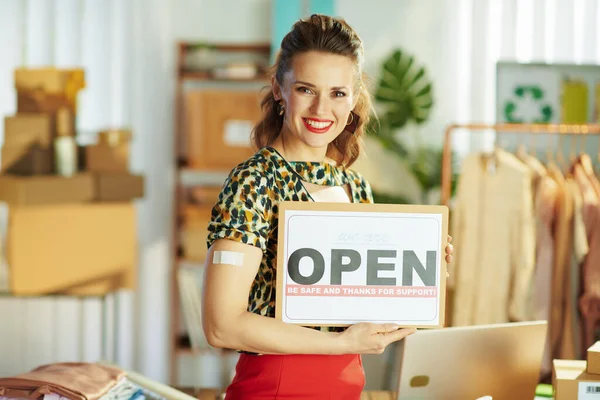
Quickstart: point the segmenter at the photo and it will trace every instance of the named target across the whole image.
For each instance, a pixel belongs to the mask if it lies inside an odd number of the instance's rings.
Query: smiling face
[[[284,123],[277,142],[282,143],[288,154],[291,150],[296,161],[302,158],[321,158],[325,156],[328,144],[343,132],[348,122],[350,113],[354,107],[356,102],[355,90],[356,68],[350,58],[339,55],[315,52],[307,52],[295,56],[292,62],[292,69],[285,75],[283,84],[279,86],[274,82],[274,91],[275,99],[282,101],[285,107]]]

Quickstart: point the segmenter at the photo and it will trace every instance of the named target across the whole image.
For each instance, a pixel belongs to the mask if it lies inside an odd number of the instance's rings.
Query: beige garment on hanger
[[[567,186],[573,200],[573,211],[571,239],[571,253],[570,262],[567,266],[564,285],[565,313],[564,311],[563,332],[560,355],[564,359],[578,359],[584,356],[581,351],[581,321],[579,317],[578,304],[580,289],[581,271],[581,267],[589,249],[587,236],[583,218],[583,198],[579,187],[574,177],[570,176],[566,178]]]
[[[534,275],[532,287],[532,320],[550,320],[550,315],[552,296],[554,250],[553,226],[556,215],[556,207],[559,185],[547,174],[541,178],[536,192],[535,201],[536,233],[536,258]],[[550,342],[550,332],[548,329],[545,343],[542,367],[542,376],[548,375],[552,370],[552,358]]]
[[[600,305],[600,264],[600,200],[597,177],[590,175],[589,169],[585,168],[581,165],[576,165],[574,169],[575,176],[582,193],[583,199],[583,213],[589,245],[589,252],[583,264],[582,275],[583,273],[583,293],[579,301],[579,308],[581,312],[583,321],[583,338],[582,349],[584,350],[591,346],[596,340],[595,333],[596,326],[600,320],[600,316],[597,310]]]
[[[571,234],[571,228],[573,212],[573,200],[564,176],[558,167],[552,162],[548,164],[548,171],[558,185],[558,191],[555,223],[553,232],[555,245],[554,250],[551,309],[549,322],[550,338],[550,344],[553,358],[560,358],[562,335],[563,337],[563,325],[565,309],[565,275],[570,264]]]
[[[471,154],[463,161],[455,205],[453,209],[452,222],[456,259],[449,265],[450,273],[448,285],[455,289],[452,325],[467,325],[506,322],[510,320],[528,320],[527,302],[535,261],[535,226],[533,214],[531,182],[531,171],[513,155],[497,148],[490,158],[477,153]],[[487,168],[492,161],[494,168]]]
[[[571,259],[571,295],[569,299],[569,306],[572,316],[571,321],[565,321],[570,324],[570,328],[573,332],[574,359],[585,359],[586,356],[582,350],[582,321],[579,312],[579,298],[581,293],[582,269],[583,263],[590,249],[587,236],[585,224],[583,217],[583,196],[574,177],[568,180],[574,202],[573,213],[573,249]]]

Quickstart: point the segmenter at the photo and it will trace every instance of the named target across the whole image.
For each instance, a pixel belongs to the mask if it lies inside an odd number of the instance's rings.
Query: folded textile
[[[109,391],[119,380],[125,376],[125,372],[115,367],[99,364],[70,362],[72,363],[59,363],[44,365],[24,374],[0,379],[0,396],[15,398],[23,398],[34,400],[53,393],[71,400],[97,400]]]
[[[145,399],[145,395],[143,390],[141,389],[140,389],[134,393],[129,400],[141,400]]]
[[[140,387],[130,381],[126,378],[127,377],[123,378],[113,387],[98,400],[130,400],[134,395],[134,394],[140,390]]]
[[[55,393],[51,393],[49,394],[45,394],[43,398],[43,400],[71,400],[67,398],[59,395]]]

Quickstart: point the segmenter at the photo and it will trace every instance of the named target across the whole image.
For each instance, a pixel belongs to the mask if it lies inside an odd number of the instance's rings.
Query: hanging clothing
[[[454,325],[464,325],[506,322],[510,320],[527,320],[530,313],[528,302],[535,261],[535,223],[532,204],[531,171],[513,155],[497,148],[491,155],[475,153],[467,156],[463,163],[452,218],[452,231],[456,238],[456,257],[454,262],[449,264],[450,272],[449,286],[455,289],[452,321]]]
[[[581,286],[582,276],[582,267],[589,250],[589,246],[584,219],[583,210],[583,197],[578,185],[574,177],[569,177],[567,181],[574,200],[574,204],[572,244],[570,271],[570,294],[568,300],[568,307],[570,311],[570,320],[565,320],[565,328],[571,331],[573,351],[571,355],[571,359],[585,359],[586,355],[582,350],[582,321],[579,310],[579,300],[582,290]]]
[[[573,200],[568,188],[566,180],[559,168],[553,163],[549,163],[548,168],[549,173],[558,184],[557,209],[557,213],[553,233],[555,246],[554,251],[553,277],[552,286],[551,312],[549,321],[550,343],[553,358],[560,358],[561,350],[561,342],[563,338],[563,331],[565,307],[565,283],[567,279],[566,275],[570,264],[571,234],[571,230],[573,211]]]
[[[574,166],[574,175],[583,195],[583,212],[589,246],[589,252],[583,264],[582,275],[583,273],[583,293],[579,300],[579,308],[581,312],[583,321],[583,337],[582,349],[588,349],[596,340],[595,330],[600,318],[599,308],[600,304],[600,262],[600,190],[598,187],[598,181],[590,167],[586,168],[580,163]]]
[[[541,178],[536,192],[535,201],[536,236],[536,255],[535,268],[532,289],[532,320],[549,320],[551,307],[554,251],[554,241],[552,230],[556,213],[556,208],[558,184],[547,174]],[[550,342],[550,333],[547,329],[542,366],[542,376],[552,372],[552,358]]]

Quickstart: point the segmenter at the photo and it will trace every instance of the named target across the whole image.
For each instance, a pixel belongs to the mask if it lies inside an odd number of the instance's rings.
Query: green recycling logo
[[[548,123],[552,121],[553,111],[552,107],[544,102],[544,91],[538,86],[524,86],[517,86],[514,90],[515,97],[505,102],[504,107],[504,117],[507,122],[514,123],[523,123],[527,122],[540,123]],[[518,117],[520,105],[525,101],[528,101],[538,105],[540,107],[536,107],[539,111],[538,115],[534,117],[532,121],[524,121],[523,117]]]

